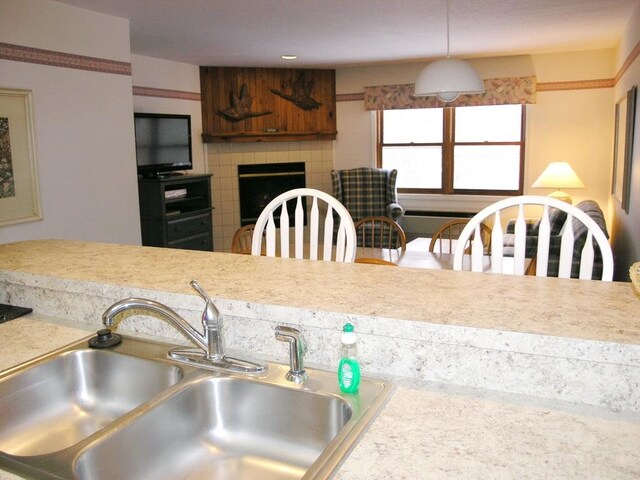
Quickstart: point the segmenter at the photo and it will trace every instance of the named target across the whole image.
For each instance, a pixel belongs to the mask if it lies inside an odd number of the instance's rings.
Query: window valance
[[[461,106],[470,106],[536,103],[536,76],[484,79],[485,94],[469,95],[462,95],[452,102],[446,104],[436,97],[413,97],[414,84],[392,85],[365,87],[364,92],[365,110],[379,110],[425,108],[440,108],[444,106],[456,107]]]

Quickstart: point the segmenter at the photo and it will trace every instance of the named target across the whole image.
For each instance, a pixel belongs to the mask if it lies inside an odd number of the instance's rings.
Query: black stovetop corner
[[[21,307],[5,304],[0,304],[0,324],[5,322],[19,317],[28,313],[32,312],[32,308]]]

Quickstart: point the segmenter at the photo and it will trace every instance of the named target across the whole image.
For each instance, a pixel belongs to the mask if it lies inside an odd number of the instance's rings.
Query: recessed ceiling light
[[[297,55],[285,54],[286,55],[281,55],[281,58],[285,60],[294,60],[298,58]]]

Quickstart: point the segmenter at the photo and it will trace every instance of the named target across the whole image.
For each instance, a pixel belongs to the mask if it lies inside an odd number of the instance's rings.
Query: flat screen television
[[[193,166],[192,161],[190,115],[134,113],[137,170],[139,175],[154,178],[160,175],[181,170],[191,170]]]

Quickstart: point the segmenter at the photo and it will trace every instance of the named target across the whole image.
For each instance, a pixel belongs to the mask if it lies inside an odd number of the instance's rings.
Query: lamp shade
[[[481,94],[485,91],[483,82],[474,68],[467,62],[462,60],[447,57],[430,63],[420,74],[415,83],[414,96],[436,96],[446,102],[450,102],[454,100],[461,94]]]
[[[570,165],[566,162],[551,162],[545,169],[532,185],[533,188],[553,188],[557,189],[570,188],[584,188],[585,186]]]

